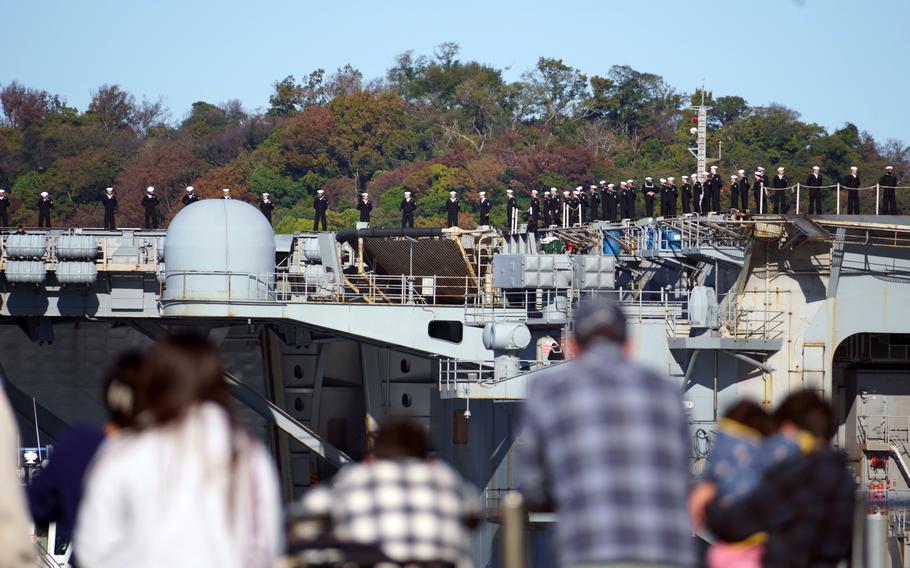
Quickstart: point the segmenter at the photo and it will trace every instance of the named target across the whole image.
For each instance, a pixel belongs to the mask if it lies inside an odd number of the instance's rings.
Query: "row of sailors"
[[[659,202],[661,216],[676,216],[679,202],[683,214],[721,211],[721,194],[725,186],[716,166],[710,166],[710,172],[681,176],[681,184],[678,188],[673,177],[659,178],[659,186],[648,176],[640,189],[636,188],[634,179],[622,181],[618,185],[601,180],[598,185],[590,185],[587,193],[581,185],[571,192],[552,188],[541,198],[537,190],[531,190],[531,203],[527,213],[528,231],[536,231],[541,221],[546,226],[560,225],[567,226],[595,220],[633,219],[637,217],[636,210],[637,192],[643,195],[646,217],[654,217],[655,201]],[[769,185],[766,180],[764,167],[757,167],[750,182],[742,168],[730,178],[730,209],[749,212],[750,192],[753,200],[753,211],[762,213],[770,211],[775,214],[787,213],[790,208],[788,189],[794,187],[782,166]],[[899,183],[891,166],[887,166],[878,183],[883,192],[881,214],[897,214],[895,190]],[[814,166],[805,183],[809,190],[809,214],[822,214],[822,189],[836,186],[827,186],[818,166]],[[158,209],[160,202],[154,187],[149,186],[142,200],[142,206],[145,212],[144,227],[157,230],[161,217]],[[847,214],[860,214],[859,199],[860,177],[854,165],[840,186],[847,189]],[[117,199],[114,189],[108,187],[102,199],[105,229],[116,229]],[[328,200],[323,190],[318,190],[314,202],[314,230],[327,230]],[[401,228],[413,228],[417,203],[411,191],[405,191],[399,207],[402,213]],[[42,192],[36,204],[39,227],[51,227],[50,212],[54,204],[47,192]],[[508,189],[506,202],[507,227],[510,232],[517,232],[519,212],[514,190]],[[446,203],[447,227],[457,227],[461,205],[454,190]],[[369,223],[373,204],[368,193],[362,193],[357,205],[360,221]],[[492,205],[481,190],[478,208],[481,226],[488,226]],[[10,202],[5,190],[0,189],[0,227],[8,227]],[[263,193],[258,206],[270,224],[274,205],[268,193]],[[181,202],[185,207],[201,199],[189,185]],[[231,189],[223,188],[222,199],[232,199]]]
[[[159,209],[160,200],[154,187],[149,186],[140,203],[145,213],[144,227],[148,229],[157,229],[162,219]],[[116,214],[118,207],[118,200],[113,187],[107,187],[101,201],[104,211],[104,229],[116,229]],[[54,204],[48,192],[44,191],[40,195],[35,207],[38,212],[38,227],[51,227],[51,218],[50,214]],[[4,189],[0,189],[0,227],[10,227],[9,216],[10,201]],[[270,198],[269,193],[263,193],[259,205],[260,210],[270,223],[274,204]],[[183,205],[187,206],[200,200],[193,186],[188,186],[182,200]],[[230,188],[223,188],[221,199],[233,199]]]

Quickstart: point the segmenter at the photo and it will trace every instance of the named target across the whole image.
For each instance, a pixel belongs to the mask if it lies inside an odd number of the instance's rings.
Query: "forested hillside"
[[[52,193],[56,226],[100,226],[102,215],[99,199],[108,185],[118,189],[121,226],[138,226],[142,220],[139,202],[147,185],[157,187],[165,217],[176,215],[185,186],[194,185],[201,197],[218,197],[222,187],[231,187],[236,197],[255,203],[260,192],[269,191],[278,205],[273,216],[277,230],[311,229],[313,194],[323,188],[331,201],[330,228],[352,227],[357,217],[354,203],[360,191],[369,191],[376,203],[373,226],[397,226],[398,205],[405,189],[417,194],[419,226],[443,226],[446,193],[455,189],[466,202],[475,202],[481,189],[496,203],[503,203],[509,186],[526,202],[530,189],[571,188],[597,180],[676,176],[693,172],[690,102],[702,98],[692,85],[672,86],[656,75],[617,65],[605,77],[589,76],[559,60],[542,57],[514,83],[504,80],[503,71],[480,62],[460,60],[456,44],[442,44],[431,56],[399,55],[383,78],[367,78],[351,66],[277,80],[266,111],[251,112],[224,92],[226,102],[196,102],[186,116],[173,118],[160,102],[139,100],[116,85],[99,85],[87,109],[70,108],[62,97],[14,81],[1,87],[3,121],[0,125],[0,187],[11,191],[13,224],[35,225],[34,203],[41,190]],[[910,148],[901,141],[879,141],[849,122],[835,132],[800,120],[799,112],[781,106],[755,107],[739,96],[711,98],[710,93],[709,155],[716,155],[718,141],[723,141],[721,173],[784,165],[795,180],[802,180],[815,163],[832,183],[848,173],[849,165],[859,164],[865,182],[874,183],[886,163],[893,164],[900,180],[910,175]],[[462,226],[477,224],[470,207],[462,207]],[[504,207],[494,207],[493,223],[504,224]]]

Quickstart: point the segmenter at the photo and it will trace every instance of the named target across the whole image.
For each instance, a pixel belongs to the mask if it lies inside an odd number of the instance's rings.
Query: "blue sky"
[[[907,59],[910,54],[910,35],[899,28],[910,20],[910,0],[629,0],[520,2],[463,0],[458,2],[375,0],[322,1],[231,0],[0,0],[2,50],[0,54],[0,84],[15,80],[65,96],[70,104],[85,109],[92,89],[103,83],[116,83],[140,97],[164,97],[174,119],[180,119],[194,101],[220,102],[238,97],[248,109],[266,108],[273,82],[290,74],[299,77],[320,66],[330,72],[349,62],[370,78],[382,75],[398,53],[408,50],[427,55],[443,40],[460,43],[463,57],[510,68],[507,77],[514,80],[541,56],[557,57],[589,74],[606,74],[612,64],[624,64],[661,75],[678,90],[690,92],[703,82],[716,96],[738,94],[757,106],[777,102],[797,110],[806,119],[834,129],[850,120],[882,141],[893,137],[910,142],[910,115],[905,98],[910,89]]]

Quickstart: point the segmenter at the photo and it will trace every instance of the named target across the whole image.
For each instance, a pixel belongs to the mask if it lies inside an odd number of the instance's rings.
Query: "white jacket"
[[[125,432],[111,437],[103,445],[90,468],[78,519],[74,545],[81,566],[86,568],[157,567],[182,567],[255,568],[271,566],[281,549],[281,507],[275,466],[264,447],[248,435],[236,432],[241,448],[231,477],[230,432],[226,413],[213,403],[205,403],[174,424],[138,432]]]

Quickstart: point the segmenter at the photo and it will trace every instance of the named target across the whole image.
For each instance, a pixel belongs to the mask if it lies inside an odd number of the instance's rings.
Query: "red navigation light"
[[[698,123],[698,118],[696,117],[692,117],[691,119],[691,123],[696,124]]]

